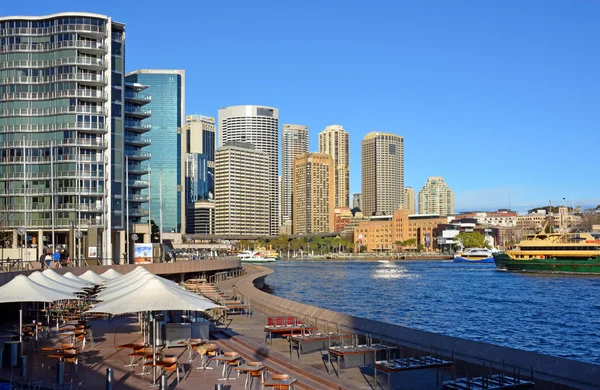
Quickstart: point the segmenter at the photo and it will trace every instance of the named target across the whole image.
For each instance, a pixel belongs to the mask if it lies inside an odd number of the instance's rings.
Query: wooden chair
[[[180,366],[177,361],[177,357],[166,357],[161,360],[162,363],[167,364],[162,367],[164,372],[170,373],[174,371],[176,372],[177,382],[178,384],[180,381],[179,370]],[[185,374],[185,372],[182,373]]]
[[[265,367],[265,369],[264,369],[260,371],[251,371],[247,373],[250,377],[250,383],[249,387],[252,388],[252,386],[254,378],[260,377],[261,378],[261,382],[263,382],[266,366],[261,362],[255,362],[250,361],[246,362],[247,367],[248,366],[257,367]]]
[[[226,362],[229,367],[228,368],[228,369],[232,369],[232,368],[240,365],[241,358],[239,353],[237,352],[233,352],[227,351],[229,352],[224,352],[223,355],[229,357],[238,357],[238,359],[234,361]],[[240,372],[238,370],[237,375],[239,377]]]
[[[271,379],[275,381],[280,380],[286,380],[290,379],[288,374],[275,374],[275,373],[271,375]],[[271,386],[268,386],[273,388],[273,390],[287,390],[294,387],[292,386],[294,385],[275,385]],[[263,385],[263,390],[264,388],[264,383]]]

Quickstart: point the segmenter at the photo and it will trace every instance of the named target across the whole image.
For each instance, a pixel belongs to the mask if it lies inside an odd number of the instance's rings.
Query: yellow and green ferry
[[[494,254],[494,260],[497,268],[510,271],[549,272],[558,273],[577,273],[600,274],[600,233],[540,233],[525,236],[515,249]]]

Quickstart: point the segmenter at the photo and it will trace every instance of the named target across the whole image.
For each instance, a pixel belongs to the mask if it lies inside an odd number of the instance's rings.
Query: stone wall
[[[600,379],[600,366],[536,353],[448,336],[404,327],[339,313],[295,302],[268,294],[257,289],[255,285],[262,285],[264,279],[274,271],[264,267],[250,266],[248,275],[234,282],[244,298],[250,301],[252,308],[270,315],[295,315],[301,318],[310,317],[321,323],[337,324],[360,333],[370,334],[377,340],[381,334],[389,342],[427,351],[431,349],[448,359],[454,357],[458,374],[463,376],[467,371],[472,375],[482,375],[484,364],[488,367],[485,372],[489,372],[490,363],[496,371],[506,367],[507,375],[512,376],[513,372],[520,372],[522,379],[528,379],[532,371],[537,388],[564,389],[599,389]],[[519,326],[517,322],[506,326]],[[562,337],[559,333],[555,337]]]

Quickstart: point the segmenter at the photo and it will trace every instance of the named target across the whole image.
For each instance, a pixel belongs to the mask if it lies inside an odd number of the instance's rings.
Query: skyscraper
[[[296,156],[308,152],[309,144],[309,134],[307,126],[290,124],[282,124],[282,167],[281,190],[282,197],[281,202],[281,219],[282,231],[288,234],[291,233],[292,217],[292,203],[293,181],[294,160]]]
[[[333,158],[329,154],[313,153],[305,153],[296,157],[294,161],[293,192],[293,234],[308,234],[334,232],[335,191]]]
[[[256,150],[266,153],[267,165],[267,198],[269,205],[269,235],[275,235],[279,234],[279,215],[278,166],[278,136],[279,132],[278,109],[264,106],[243,105],[220,108],[218,116],[219,123],[218,134],[218,149],[230,142],[240,142],[249,143],[255,146]]]
[[[162,170],[162,192],[163,200],[162,209],[163,221],[162,232],[180,232],[185,233],[185,197],[183,190],[185,179],[185,171],[184,166],[187,141],[185,126],[185,70],[165,70],[141,69],[127,74],[126,81],[130,83],[137,83],[148,86],[152,97],[151,102],[144,106],[144,110],[152,112],[150,117],[140,117],[142,126],[151,126],[147,136],[152,139],[152,145],[146,148],[152,155],[150,162],[151,167],[150,200],[150,210],[152,219],[159,225],[160,203],[160,174]]]
[[[262,236],[270,234],[270,213],[269,184],[270,176],[269,166],[270,162],[267,153],[259,150],[252,144],[239,142],[228,142],[217,150],[215,156],[215,189],[216,235],[241,235]]]
[[[363,208],[362,195],[361,193],[354,193],[353,196],[352,208],[357,208],[362,211]]]
[[[389,133],[377,132],[369,132],[362,142],[362,184],[363,212],[365,216],[380,215],[392,215],[394,211],[402,207],[404,195],[404,148],[403,137]]]
[[[349,134],[345,131],[341,125],[329,125],[319,134],[318,145],[319,153],[330,154],[334,160],[335,178],[335,207],[349,207]]]
[[[436,214],[442,216],[450,215],[454,213],[454,196],[452,191],[442,177],[429,177],[427,181],[419,193],[419,214]]]
[[[416,202],[415,193],[414,189],[411,187],[404,187],[404,192],[403,209],[407,210],[411,210],[415,212],[416,213],[418,209],[417,208]]]
[[[121,234],[124,224],[124,112],[125,26],[102,14],[69,12],[36,17],[0,17],[0,151],[0,206],[4,220],[2,229],[14,232],[4,256],[19,257],[9,252],[17,249],[18,243],[36,244],[38,249],[68,247],[68,253],[63,252],[63,257],[92,254],[106,263],[119,256]],[[23,236],[16,235],[20,226]]]

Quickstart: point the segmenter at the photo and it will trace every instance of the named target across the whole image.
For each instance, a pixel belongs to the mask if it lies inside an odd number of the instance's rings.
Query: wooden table
[[[272,336],[273,334],[285,336],[292,335],[297,332],[299,336],[305,332],[311,331],[314,329],[307,325],[284,325],[282,326],[265,326],[264,330],[266,334],[265,337],[265,343],[268,339],[270,344],[272,345]]]
[[[231,356],[221,355],[217,355],[213,357],[212,356],[211,360],[222,361],[223,363],[222,378],[217,379],[225,381],[228,380],[234,380],[238,378],[229,378],[229,375],[231,370],[229,370],[229,365],[228,363],[239,361],[241,358],[241,356]]]
[[[420,358],[400,358],[387,361],[376,361],[374,367],[374,378],[377,385],[377,372],[379,371],[387,374],[388,378],[388,388],[391,389],[391,374],[395,372],[432,368],[436,368],[436,383],[439,379],[439,367],[452,366],[452,362],[429,356],[425,356]]]
[[[264,375],[264,371],[267,367],[263,365],[259,366],[239,365],[241,366],[235,367],[232,369],[246,374],[246,378],[244,388],[248,388],[251,384],[249,380],[250,376],[250,373],[255,372],[253,373],[260,372],[261,372],[261,381],[264,380],[263,375]]]
[[[213,368],[208,366],[210,362],[210,360],[208,357],[208,353],[213,352],[218,350],[218,346],[199,346],[198,351],[202,358],[202,363],[200,367],[197,367],[197,369],[208,370],[212,370]]]
[[[287,386],[292,388],[290,389],[294,389],[294,384],[299,380],[295,378],[288,378],[290,379],[282,380],[268,380],[262,383],[263,388],[264,387],[270,387]]]
[[[115,348],[131,349],[131,354],[129,354],[130,358],[130,364],[123,366],[126,367],[132,367],[140,365],[135,363],[134,362],[134,356],[131,355],[134,354],[136,349],[141,349],[145,347],[145,344],[141,343],[129,343],[127,344],[119,345]]]
[[[161,354],[160,352],[156,352],[156,353],[153,357],[153,353],[141,352],[135,352],[128,355],[131,357],[140,357],[146,361],[153,358],[154,356],[158,358]],[[142,366],[142,370],[141,371],[138,375],[143,376],[149,374],[145,372],[144,366]]]

